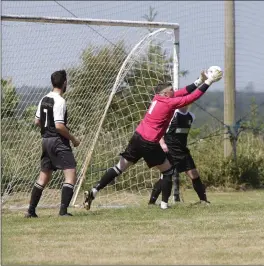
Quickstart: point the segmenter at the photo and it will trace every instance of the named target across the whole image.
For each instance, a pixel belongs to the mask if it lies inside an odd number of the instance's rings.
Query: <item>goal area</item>
[[[109,167],[114,166],[118,161],[120,152],[124,150],[136,127],[144,115],[154,94],[153,87],[162,82],[169,81],[173,83],[174,89],[178,89],[179,79],[179,25],[175,23],[105,20],[72,18],[38,17],[11,15],[2,15],[2,77],[1,81],[2,93],[1,120],[2,170],[1,189],[2,207],[7,208],[24,208],[28,206],[31,190],[40,172],[41,140],[40,130],[34,126],[34,117],[39,100],[51,90],[50,76],[55,70],[66,69],[68,77],[68,87],[65,96],[68,114],[68,126],[71,132],[81,140],[81,145],[73,150],[77,163],[77,181],[71,205],[81,206],[83,201],[83,191],[90,189]],[[142,200],[146,201],[152,186],[159,178],[159,172],[154,169],[149,169],[142,159],[99,193],[93,206],[125,206],[139,204]],[[55,207],[60,205],[61,189],[64,179],[62,171],[55,171],[43,193],[38,207]]]

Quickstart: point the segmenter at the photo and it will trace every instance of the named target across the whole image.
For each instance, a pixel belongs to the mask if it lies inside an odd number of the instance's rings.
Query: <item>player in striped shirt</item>
[[[174,91],[171,83],[160,84],[154,88],[155,95],[149,108],[144,117],[141,121],[129,142],[124,152],[122,152],[119,162],[113,167],[108,169],[97,184],[89,191],[85,191],[85,199],[84,204],[87,209],[90,209],[91,204],[98,192],[110,183],[132,165],[136,163],[139,159],[143,158],[147,164],[149,168],[156,166],[162,174],[163,178],[161,183],[162,193],[161,209],[168,209],[168,201],[171,193],[172,185],[172,177],[174,170],[165,153],[162,149],[159,143],[160,140],[166,131],[176,109],[186,106],[200,98],[207,90],[211,84],[220,80],[222,76],[222,71],[217,71],[208,79],[204,73],[194,83],[183,88],[177,91]]]

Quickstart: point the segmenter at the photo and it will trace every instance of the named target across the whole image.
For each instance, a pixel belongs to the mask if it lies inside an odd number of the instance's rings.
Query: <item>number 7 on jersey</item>
[[[44,127],[47,127],[47,122],[48,110],[47,109],[43,109],[44,113],[46,113],[46,116],[45,123]]]

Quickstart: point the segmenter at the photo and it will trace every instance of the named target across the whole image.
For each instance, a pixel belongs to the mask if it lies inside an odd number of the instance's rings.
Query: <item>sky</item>
[[[57,1],[8,1],[2,1],[2,15],[11,14],[37,16],[74,17],[59,5],[59,3],[80,18],[127,20],[143,20],[143,15],[148,14],[150,6],[154,7],[157,14],[155,21],[180,23],[180,68],[189,71],[189,76],[180,79],[181,86],[191,83],[197,78],[200,70],[213,65],[218,65],[224,69],[224,1]],[[45,86],[50,85],[50,74],[58,68],[79,65],[81,52],[90,44],[103,44],[109,41],[114,42],[123,37],[131,48],[149,31],[139,29],[93,27],[104,37],[101,37],[90,28],[84,25],[46,25],[27,23],[18,23],[2,21],[2,77],[12,77],[13,83],[17,86],[25,85],[38,86]],[[236,90],[243,90],[249,82],[253,82],[254,90],[264,92],[263,86],[264,82],[264,15],[264,1],[235,1],[236,43]],[[223,80],[213,86],[215,90],[223,90],[224,84]]]

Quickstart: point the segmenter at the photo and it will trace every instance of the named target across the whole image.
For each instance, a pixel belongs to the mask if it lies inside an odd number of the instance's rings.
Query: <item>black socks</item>
[[[28,213],[33,214],[35,214],[35,210],[38,204],[42,194],[44,188],[41,184],[40,186],[37,182],[34,185],[33,190],[32,188],[30,203],[28,211]]]
[[[67,209],[69,205],[72,198],[73,194],[74,185],[68,183],[64,183],[62,188],[61,201],[61,205],[59,214],[62,215],[68,214],[67,213]]]
[[[205,192],[205,187],[201,181],[200,177],[199,177],[195,179],[192,179],[193,187],[197,194],[200,200],[207,201],[206,190]]]
[[[110,183],[115,179],[115,177],[119,176],[122,172],[117,166],[115,166],[113,167],[108,169],[102,177],[101,179],[98,183],[94,188],[98,191],[102,189]]]

